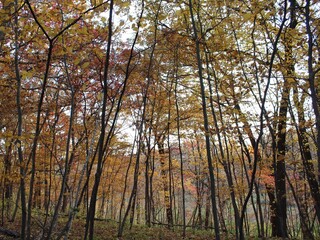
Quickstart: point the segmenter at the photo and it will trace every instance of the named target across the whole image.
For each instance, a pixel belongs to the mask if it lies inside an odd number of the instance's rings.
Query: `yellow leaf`
[[[75,65],[78,65],[80,63],[81,59],[80,58],[76,58],[74,62]]]
[[[89,62],[85,62],[82,66],[83,68],[87,68],[88,67],[90,63]]]
[[[252,14],[251,13],[247,13],[243,15],[244,22],[245,21],[247,21],[251,19],[252,18]]]
[[[5,143],[5,147],[9,147],[11,143],[10,141],[6,141]]]

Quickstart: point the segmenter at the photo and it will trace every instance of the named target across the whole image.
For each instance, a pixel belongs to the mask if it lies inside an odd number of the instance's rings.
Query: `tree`
[[[20,1],[0,1],[0,137],[1,233],[19,235],[9,228],[19,226],[21,239],[31,239],[38,235],[42,239],[75,237],[75,231],[70,231],[85,219],[85,238],[99,238],[97,229],[107,224],[95,224],[96,219],[118,221],[118,237],[122,237],[138,225],[145,224],[148,232],[156,225],[168,227],[163,232],[174,232],[188,238],[188,228],[208,230],[214,228],[215,238],[285,237],[314,239],[319,235],[317,230],[320,221],[319,168],[319,80],[318,42],[319,30],[318,1],[205,1],[157,1],[153,0],[131,1],[83,1],[71,2]]]
[[[219,228],[217,212],[215,196],[215,179],[213,171],[213,166],[212,162],[210,144],[209,133],[208,116],[207,116],[205,92],[202,71],[202,63],[200,49],[200,40],[198,37],[198,32],[193,14],[193,5],[191,0],[189,0],[189,5],[190,15],[192,23],[193,31],[196,47],[197,62],[198,66],[199,75],[201,91],[202,105],[204,124],[206,143],[207,156],[209,171],[210,180],[211,188],[211,192],[212,210],[214,218],[215,234],[216,239],[220,239],[220,235]]]

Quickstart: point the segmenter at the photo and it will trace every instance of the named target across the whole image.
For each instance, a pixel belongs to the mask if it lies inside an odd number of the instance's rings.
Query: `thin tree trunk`
[[[256,194],[256,199],[258,207],[258,213],[256,210],[254,204],[253,195],[251,199],[251,200],[254,210],[258,227],[258,233],[259,237],[263,237],[265,236],[264,229],[264,220],[262,210],[260,197],[259,184],[255,180],[254,185],[254,186]],[[242,154],[241,155],[242,162],[244,170],[245,175],[247,180],[247,183],[250,184],[250,180],[248,170],[245,163],[245,157],[243,156],[243,152],[246,155],[249,163],[249,169],[251,172],[252,168],[252,162],[248,148],[244,140],[243,139],[242,134],[239,130],[238,123],[237,125],[238,131],[241,149]],[[251,130],[250,131],[249,135],[253,134],[252,133]],[[251,140],[254,142],[254,139]],[[261,156],[258,157],[261,159]],[[245,122],[247,122],[246,119]]]
[[[2,195],[3,195],[2,206],[3,206],[2,211],[2,221],[3,223],[4,211],[6,211],[6,215],[8,218],[11,207],[11,206],[13,187],[12,180],[10,180],[11,171],[12,165],[11,153],[13,144],[10,142],[9,146],[5,148],[4,161],[3,159],[4,165],[4,171],[3,186],[2,185],[3,190]]]
[[[313,65],[315,60],[313,54],[313,50],[315,46],[314,39],[315,37],[312,30],[310,25],[311,21],[310,8],[310,0],[307,0],[306,3],[305,9],[306,27],[308,38],[308,78],[310,91],[311,95],[312,105],[315,116],[316,121],[317,139],[316,138],[317,146],[317,153],[318,173],[317,171],[318,179],[318,184],[320,181],[320,126],[320,117],[319,102],[320,104],[319,97],[319,87],[315,80],[316,80],[316,75],[320,70],[320,68],[314,69]],[[320,213],[318,210],[317,212],[317,216],[319,223],[320,221]]]
[[[168,178],[168,173],[166,161],[166,155],[164,147],[164,143],[165,135],[162,135],[157,141],[159,155],[160,159],[161,175],[164,193],[164,200],[166,212],[167,225],[170,229],[173,225],[173,219],[172,210],[170,202],[170,192]]]
[[[277,46],[286,20],[287,6],[287,1],[285,1],[284,7],[283,20],[280,26],[273,44],[273,50],[271,56],[269,67],[268,71],[267,84],[263,92],[263,95],[259,97],[262,99],[260,117],[259,115],[260,125],[259,130],[259,134],[255,142],[254,149],[254,159],[251,178],[249,186],[249,190],[244,201],[241,213],[240,226],[240,239],[242,240],[244,239],[243,224],[245,216],[247,205],[248,202],[251,197],[254,185],[256,175],[258,160],[259,162],[259,142],[263,135],[264,125],[264,119],[266,111],[265,109],[266,99],[267,94],[269,89],[271,78],[272,73],[273,65],[277,51]]]
[[[70,162],[72,161],[72,157],[73,153],[71,153],[71,157],[69,156],[70,148],[70,144],[73,126],[74,116],[75,105],[74,100],[75,102],[75,96],[74,89],[70,80],[70,78],[68,72],[66,70],[68,82],[71,92],[71,101],[70,118],[69,122],[67,139],[66,146],[65,156],[64,167],[63,171],[64,171],[62,179],[60,192],[56,206],[54,211],[52,220],[49,229],[47,237],[49,240],[51,237],[52,232],[55,227],[56,223],[58,219],[58,215],[60,210],[61,204],[62,203],[66,193],[67,183],[69,177],[70,167]]]
[[[277,133],[277,157],[274,166],[275,185],[276,195],[276,231],[275,236],[280,237],[284,237],[284,238],[288,237],[287,228],[287,220],[286,187],[285,177],[286,169],[285,165],[286,147],[286,128],[288,105],[288,101],[290,88],[289,88],[287,80],[285,80],[280,105],[279,119]]]
[[[21,223],[20,238],[23,240],[27,237],[26,233],[27,223],[27,212],[26,193],[25,182],[26,168],[25,170],[26,165],[23,157],[21,137],[22,135],[22,120],[21,97],[21,76],[19,66],[19,47],[18,40],[19,36],[18,29],[18,1],[16,0],[14,4],[15,8],[14,23],[15,43],[14,59],[15,71],[15,75],[17,83],[16,104],[17,104],[18,126],[16,145],[18,149],[18,156],[20,167],[20,185],[21,207]]]
[[[118,238],[122,237],[124,225],[128,214],[128,209],[130,209],[131,202],[131,196],[128,205],[127,210],[123,219],[122,218],[122,211],[124,207],[125,203],[125,197],[128,183],[129,171],[131,167],[133,157],[134,153],[134,150],[136,142],[136,136],[135,134],[134,140],[131,151],[129,163],[126,171],[125,178],[125,183],[122,196],[119,213]],[[135,183],[136,179],[134,175],[134,184],[133,189],[131,195],[135,190]]]
[[[282,94],[280,102],[279,117],[278,115],[277,141],[276,145],[277,155],[276,161],[274,164],[275,169],[274,172],[275,177],[276,199],[277,204],[276,211],[276,219],[277,227],[275,236],[280,237],[288,237],[287,226],[287,222],[286,185],[285,177],[286,173],[285,161],[286,155],[286,143],[287,121],[287,116],[289,100],[289,96],[291,88],[291,82],[294,82],[293,75],[294,77],[294,66],[292,52],[293,42],[292,40],[293,36],[291,36],[289,31],[284,40],[285,42],[285,68],[284,81],[282,90]],[[295,0],[290,0],[290,21],[289,28],[293,29],[297,26],[296,12],[297,4]]]
[[[215,181],[213,165],[211,155],[210,143],[209,130],[209,125],[208,120],[206,100],[204,84],[202,72],[202,63],[200,49],[200,44],[196,25],[193,13],[193,5],[192,0],[189,0],[189,9],[192,25],[196,47],[197,62],[201,91],[202,107],[204,122],[205,135],[206,143],[206,148],[208,164],[210,180],[211,194],[212,207],[212,211],[214,218],[214,222],[215,236],[216,240],[220,240],[219,222],[215,195],[216,193],[215,185]]]
[[[142,8],[141,12],[137,26],[137,30],[130,51],[130,53],[126,67],[125,73],[125,77],[123,82],[123,86],[119,96],[117,104],[108,134],[105,136],[106,125],[105,118],[106,113],[107,93],[107,84],[109,69],[110,54],[111,48],[112,26],[113,9],[114,1],[112,0],[110,2],[108,34],[109,34],[107,48],[105,67],[104,74],[103,83],[103,99],[102,114],[101,118],[102,122],[101,130],[98,147],[98,155],[97,168],[95,176],[94,184],[91,196],[88,217],[87,215],[86,224],[85,239],[87,238],[87,234],[89,229],[89,236],[90,240],[94,239],[93,238],[94,232],[94,219],[96,208],[96,201],[101,177],[104,163],[104,154],[106,150],[109,146],[112,138],[121,108],[124,95],[126,93],[126,89],[129,77],[131,72],[130,68],[131,64],[134,54],[134,49],[139,33],[139,31],[144,10],[144,1],[142,0]],[[110,112],[111,115],[111,109]]]
[[[308,213],[306,208],[306,204],[304,200],[300,197],[296,193],[292,183],[291,182],[286,172],[286,178],[289,185],[293,194],[298,210],[299,214],[301,227],[303,239],[314,239],[314,237],[311,231],[308,226],[307,215]]]
[[[51,146],[50,144],[49,164],[49,180],[45,194],[45,217],[43,225],[43,229],[42,238],[44,238],[46,234],[47,234],[45,228],[46,230],[47,225],[50,208],[51,201],[52,183],[52,173],[53,161],[54,155],[56,155],[55,151],[56,147],[56,127],[60,117],[58,109],[58,105],[60,93],[60,88],[58,87],[55,97],[55,106],[54,119],[53,126],[50,128],[52,129],[50,133],[53,136]]]
[[[84,239],[86,239],[89,232],[89,240],[93,240],[94,234],[94,220],[96,208],[96,202],[100,180],[102,173],[102,166],[104,155],[103,146],[104,148],[106,125],[106,117],[107,93],[107,89],[108,83],[107,83],[109,71],[109,67],[111,47],[112,37],[113,32],[112,28],[113,24],[113,11],[114,1],[112,0],[110,2],[109,16],[108,27],[108,35],[107,48],[106,52],[104,69],[103,78],[103,99],[101,117],[101,127],[99,139],[98,144],[98,154],[97,167],[94,180],[94,184],[92,190],[89,208],[89,212],[87,213],[85,234]]]
[[[177,119],[177,125],[178,145],[179,150],[180,166],[180,176],[181,180],[182,198],[182,215],[183,229],[183,233],[182,235],[184,239],[186,235],[186,209],[185,192],[184,173],[184,168],[182,152],[181,144],[180,129],[180,116],[178,100],[177,86],[178,84],[178,78],[177,76],[178,68],[176,68],[175,77],[175,85],[174,89],[175,97],[175,103]]]
[[[32,149],[29,158],[29,162],[31,159],[31,174],[29,186],[28,214],[27,215],[27,227],[26,234],[28,240],[32,237],[30,235],[31,233],[31,227],[32,203],[34,184],[35,175],[36,167],[36,157],[38,142],[40,135],[41,131],[41,127],[40,125],[42,108],[45,94],[47,88],[47,84],[49,76],[49,71],[51,63],[51,60],[53,52],[53,43],[56,38],[50,38],[48,34],[40,23],[29,1],[25,0],[26,3],[31,13],[34,20],[41,30],[46,37],[49,43],[47,44],[49,45],[47,55],[46,64],[41,90],[40,96],[37,108],[36,124],[35,129],[35,135],[33,140]]]
[[[213,117],[213,121],[215,126],[215,132],[218,138],[218,141],[221,158],[221,162],[223,166],[227,179],[228,187],[230,192],[230,196],[232,201],[232,205],[234,210],[235,225],[236,239],[238,239],[239,231],[239,225],[240,217],[235,195],[235,188],[232,177],[230,168],[230,164],[228,147],[226,138],[225,131],[221,131],[224,138],[227,155],[226,157],[224,151],[222,144],[222,140],[220,134],[220,130],[218,124],[218,120],[213,105],[213,93],[211,81],[209,71],[209,63],[208,54],[206,54],[206,65],[208,73],[208,83],[210,96],[209,101],[210,99],[210,104],[211,112]],[[217,100],[221,125],[224,126],[224,124],[221,107],[220,102],[220,98],[218,90],[218,80],[214,73],[215,84],[216,86],[215,91],[216,89]]]

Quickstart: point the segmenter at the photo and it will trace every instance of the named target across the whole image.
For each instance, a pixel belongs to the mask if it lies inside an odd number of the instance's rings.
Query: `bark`
[[[141,121],[145,121],[145,131],[146,135],[145,138],[147,146],[147,151],[145,165],[145,178],[146,182],[145,191],[145,219],[146,223],[150,228],[151,224],[152,208],[153,208],[152,203],[152,177],[154,170],[150,161],[151,157],[151,134],[152,130],[151,126],[153,121],[153,116],[155,105],[153,102],[151,105],[152,107],[150,120],[149,118],[148,122],[145,118],[146,116],[147,105],[148,101],[149,89],[152,82],[152,71],[154,59],[154,55],[156,47],[156,44],[158,40],[158,19],[160,11],[162,4],[162,0],[158,4],[154,22],[154,28],[153,39],[154,43],[152,46],[149,61],[147,72],[147,83],[143,98],[143,115]],[[142,127],[144,126],[140,126],[140,131],[142,134]],[[143,141],[142,137],[139,141]]]
[[[213,121],[215,126],[215,132],[218,138],[218,142],[220,155],[220,161],[224,169],[227,179],[228,186],[232,203],[232,205],[234,212],[235,227],[236,239],[238,239],[239,229],[239,225],[240,217],[235,195],[233,179],[231,174],[230,165],[230,161],[227,141],[225,131],[220,131],[218,124],[218,120],[213,105],[213,93],[210,75],[209,72],[209,65],[208,54],[206,54],[206,62],[208,74],[208,82],[210,97],[209,97],[211,112],[213,117]],[[218,81],[214,71],[215,90],[218,106],[218,110],[221,123],[222,126],[225,126],[223,119],[223,115],[220,102],[220,97],[218,89]],[[226,151],[223,149],[222,138],[220,132],[222,132],[224,140]]]
[[[274,173],[275,179],[276,201],[276,225],[277,227],[274,236],[281,237],[288,237],[287,228],[287,215],[286,210],[287,212],[286,199],[286,185],[285,176],[286,170],[285,166],[286,144],[286,127],[288,103],[288,97],[289,93],[288,91],[288,87],[284,87],[283,91],[283,95],[280,104],[279,121],[278,126],[277,157],[276,161],[274,165],[275,166]]]
[[[178,70],[177,61],[175,64],[175,88],[174,86],[175,102],[177,121],[177,125],[178,145],[179,150],[180,166],[180,176],[181,180],[182,198],[182,216],[183,230],[182,237],[185,238],[186,234],[186,207],[185,192],[184,173],[184,168],[182,150],[181,144],[180,127],[180,112],[178,100],[178,95],[177,91],[178,83]],[[178,59],[178,53],[179,49],[175,49],[175,60]]]
[[[220,239],[219,223],[215,194],[216,194],[215,183],[215,179],[213,166],[211,154],[210,140],[209,133],[209,125],[208,120],[206,98],[202,70],[202,65],[200,45],[200,41],[199,41],[197,29],[193,13],[193,5],[192,0],[189,0],[189,9],[192,25],[194,37],[196,48],[197,61],[199,78],[200,82],[201,91],[202,107],[204,122],[205,135],[206,145],[207,158],[209,171],[210,181],[211,196],[212,206],[212,211],[214,218],[215,238],[218,240]]]
[[[204,224],[206,231],[210,226],[210,219],[209,221],[210,217],[210,194],[207,190],[206,192],[206,197],[205,212],[205,220]]]
[[[137,191],[138,178],[138,174],[139,164],[138,166],[139,161],[136,161],[135,168],[133,185],[127,208],[123,218],[122,220],[122,211],[124,207],[125,203],[125,196],[127,188],[127,184],[129,175],[129,171],[131,167],[133,157],[134,153],[134,149],[136,142],[136,137],[135,135],[133,146],[131,150],[131,153],[129,163],[126,171],[125,178],[125,184],[122,196],[121,204],[120,206],[119,221],[117,237],[121,238],[123,233],[124,228],[127,217],[132,204],[133,198],[134,198]]]
[[[33,203],[33,208],[36,208],[41,209],[42,205],[40,204],[42,203],[41,198],[41,179],[39,175],[37,175],[36,178],[35,188],[34,192]]]
[[[170,194],[168,174],[168,168],[167,159],[164,147],[164,136],[162,136],[157,142],[160,161],[161,172],[160,172],[162,180],[163,187],[164,193],[164,198],[166,213],[167,226],[170,228],[173,226],[173,219],[172,208],[170,198]]]
[[[69,88],[70,86],[71,94],[71,104],[70,115],[67,138],[65,155],[64,166],[63,171],[64,171],[62,179],[60,192],[56,206],[54,211],[52,220],[49,229],[47,237],[49,240],[51,237],[52,232],[55,227],[57,221],[61,203],[62,203],[62,209],[64,213],[66,210],[66,202],[67,186],[70,170],[70,166],[72,162],[73,156],[73,151],[70,156],[69,154],[70,150],[70,146],[73,126],[74,117],[75,105],[75,95],[74,88],[71,82],[70,76],[69,75],[68,70],[66,67],[66,72]],[[65,58],[65,67],[67,63]]]
[[[129,229],[131,230],[133,225],[135,213],[136,208],[138,207],[136,203],[137,201],[137,197],[138,191],[137,184],[135,190],[134,188],[134,192],[132,199],[132,203],[130,207],[130,211],[129,224],[130,222]],[[138,176],[136,177],[137,179],[139,174],[137,171],[136,175]],[[139,164],[138,166],[138,170],[139,172]]]
[[[2,206],[3,204],[2,215],[2,222],[3,220],[3,216],[4,210],[6,210],[6,214],[8,217],[11,208],[11,204],[10,204],[12,197],[13,190],[13,186],[12,181],[11,182],[9,175],[10,177],[12,166],[12,158],[11,153],[13,144],[10,141],[10,145],[7,147],[6,148],[4,156],[4,161],[3,159],[4,165],[4,172],[3,187],[3,191],[2,196],[3,194],[3,199]]]
[[[300,193],[296,193],[296,192],[287,174],[286,173],[286,178],[288,183],[290,187],[296,203],[298,209],[300,220],[301,228],[303,239],[314,239],[314,237],[311,230],[308,225],[308,218],[307,216],[308,214],[306,202],[301,195],[304,195]]]
[[[42,238],[44,238],[46,234],[45,230],[47,227],[48,218],[50,209],[51,198],[52,186],[53,179],[52,178],[53,160],[54,156],[56,153],[56,127],[60,117],[59,109],[58,105],[60,93],[60,88],[58,88],[56,93],[55,94],[55,107],[53,125],[52,123],[50,134],[53,136],[52,141],[50,145],[49,152],[50,150],[49,159],[49,169],[46,168],[46,173],[49,172],[49,181],[45,173],[45,177],[46,184],[45,195],[45,213],[46,213],[43,225],[44,230],[42,234]]]
[[[292,53],[293,43],[291,32],[289,31],[295,28],[297,24],[296,13],[297,4],[295,0],[290,0],[290,22],[288,32],[284,40],[285,48],[284,79],[281,98],[278,118],[277,133],[277,141],[276,146],[277,156],[276,161],[274,164],[275,187],[276,191],[276,203],[277,201],[276,210],[276,233],[274,233],[274,236],[281,237],[288,237],[287,226],[287,212],[286,181],[286,168],[285,164],[286,152],[286,143],[287,121],[287,117],[289,100],[289,96],[291,88],[291,83],[294,82],[294,66]]]
[[[145,128],[145,137],[147,146],[145,174],[146,183],[145,194],[146,197],[145,202],[145,217],[146,225],[151,228],[151,221],[154,221],[155,214],[154,211],[155,211],[153,203],[153,177],[155,168],[154,167],[154,158],[155,150],[154,145],[152,148],[151,145],[151,141],[152,131],[151,127],[147,128],[148,123],[145,123],[146,127]],[[153,122],[153,116],[155,104],[151,104],[152,106],[150,124]]]
[[[23,155],[21,138],[22,134],[22,126],[23,122],[22,120],[23,114],[21,106],[21,77],[19,65],[19,45],[18,41],[19,37],[18,28],[18,2],[19,1],[15,0],[14,5],[15,9],[14,20],[14,31],[15,35],[14,50],[14,57],[15,75],[17,83],[17,89],[16,98],[17,110],[18,122],[17,139],[15,143],[18,149],[18,156],[20,168],[20,185],[21,207],[21,223],[20,238],[23,240],[27,237],[26,233],[27,223],[27,212],[26,191],[25,184],[26,166]]]
[[[241,110],[237,99],[234,99],[236,103],[235,105],[236,113],[237,114],[239,114],[239,118],[240,120],[243,124],[245,133],[248,135],[251,146],[254,150],[255,144],[255,138],[251,129],[248,121],[246,117]],[[254,187],[255,189],[257,202],[260,221],[257,217],[257,224],[261,223],[260,224],[260,230],[259,234],[261,234],[261,238],[265,236],[264,227],[264,219],[263,217],[261,204],[259,186],[257,182],[258,181],[254,181]],[[244,147],[244,150],[241,150],[245,152],[247,156],[249,163],[249,169],[252,170],[252,162],[249,151],[248,150],[242,136],[242,133],[238,130],[240,140],[241,144],[241,147]],[[250,82],[249,81],[246,71],[244,69],[244,67],[245,63],[243,58],[241,56],[240,60],[241,68],[246,82]],[[232,25],[234,36],[236,40],[236,43],[238,52],[241,52],[240,47],[239,40],[233,25]],[[249,179],[248,172],[246,168],[246,166],[243,161],[243,164],[246,176],[249,185]],[[274,195],[273,191],[274,190],[267,187],[266,188],[271,197]],[[251,36],[254,42],[254,35],[255,29],[254,27],[251,33]],[[261,158],[260,153],[258,156],[258,162],[260,162]],[[271,200],[269,204],[274,204]],[[237,126],[238,124],[238,119],[236,122]],[[255,52],[255,47],[254,50]]]
[[[261,106],[261,110],[259,118],[260,125],[259,128],[259,134],[255,142],[254,143],[254,158],[252,170],[252,174],[249,186],[249,190],[244,201],[241,213],[240,226],[240,239],[242,240],[244,239],[243,224],[246,212],[247,203],[251,197],[254,185],[256,175],[257,167],[258,162],[260,158],[259,155],[259,143],[263,135],[264,131],[264,120],[266,111],[265,106],[266,102],[266,98],[270,85],[273,67],[274,62],[277,51],[277,46],[282,32],[284,27],[286,16],[285,18],[287,11],[287,1],[285,1],[284,6],[283,20],[282,21],[273,44],[273,49],[270,60],[267,79],[267,83],[265,88],[260,97],[261,100],[262,98]]]
[[[83,16],[85,14],[102,5],[101,4],[85,11],[59,31],[56,35],[52,36],[46,31],[44,27],[39,20],[29,0],[26,0],[25,3],[27,6],[35,23],[39,28],[44,35],[48,42],[47,56],[45,70],[43,75],[43,79],[41,87],[41,91],[40,96],[37,107],[36,118],[35,135],[33,140],[32,147],[29,157],[29,161],[31,161],[31,174],[29,188],[28,210],[27,223],[27,239],[30,239],[31,229],[32,202],[33,196],[35,176],[35,172],[37,148],[40,135],[41,131],[41,122],[40,124],[41,118],[42,108],[47,87],[47,82],[48,82],[51,64],[51,61],[53,53],[54,44],[57,39],[66,31],[72,26],[76,24]],[[52,234],[49,232],[52,231],[51,226],[48,234]],[[42,124],[47,120],[45,119]]]
[[[47,86],[47,82],[49,77],[49,71],[51,63],[51,60],[53,52],[53,40],[55,39],[50,38],[48,34],[38,20],[29,1],[25,1],[29,9],[34,20],[47,38],[49,47],[48,48],[45,70],[42,83],[40,96],[37,107],[37,111],[35,131],[35,135],[33,140],[32,149],[29,157],[29,161],[31,161],[31,174],[29,186],[28,212],[27,221],[27,239],[30,239],[31,229],[32,202],[34,187],[35,176],[36,164],[36,157],[38,142],[41,131],[41,115],[44,98]]]
[[[144,10],[144,1],[142,0],[142,8],[138,23],[138,28],[135,35],[133,42],[131,46],[130,53],[126,66],[125,75],[122,88],[120,92],[116,107],[110,126],[107,136],[105,133],[106,129],[106,105],[108,96],[107,93],[109,69],[110,58],[112,30],[113,16],[113,9],[114,1],[112,0],[110,2],[108,33],[109,34],[108,38],[107,49],[103,82],[103,100],[101,122],[102,123],[98,146],[98,152],[97,169],[95,175],[94,183],[89,206],[89,212],[87,216],[86,223],[85,240],[89,231],[89,236],[90,240],[92,240],[94,236],[94,219],[96,208],[96,201],[101,177],[105,160],[105,154],[106,150],[110,147],[111,140],[114,134],[115,129],[119,114],[121,109],[123,98],[126,92],[126,89],[129,77],[132,70],[130,70],[132,60],[134,56],[134,49],[139,33],[139,31]],[[112,107],[109,112],[109,116],[111,115]]]
[[[95,175],[93,188],[92,190],[88,215],[87,213],[85,235],[84,237],[86,240],[89,232],[89,239],[92,240],[94,236],[94,220],[96,208],[96,201],[98,193],[98,190],[102,173],[103,162],[104,156],[104,148],[106,125],[106,118],[107,92],[109,68],[111,47],[112,37],[113,32],[112,27],[113,11],[114,1],[112,0],[110,2],[109,16],[108,27],[108,35],[107,48],[105,57],[105,61],[103,77],[103,100],[101,114],[101,126],[99,139],[98,144],[98,154],[97,167]]]
[[[308,184],[310,188],[311,195],[314,201],[314,206],[316,211],[316,215],[319,222],[320,222],[320,198],[319,185],[317,179],[316,172],[312,160],[313,160],[310,147],[307,130],[303,107],[305,100],[306,96],[306,92],[303,91],[301,98],[299,100],[299,94],[298,89],[295,85],[294,90],[294,94],[293,98],[295,107],[297,109],[298,121],[295,125],[297,130],[298,139],[302,161],[307,179]],[[293,113],[291,114],[293,118],[294,119]]]
[[[318,147],[317,148],[317,160],[318,166],[317,173],[318,178],[317,180],[319,184],[320,180],[320,126],[320,109],[319,105],[320,101],[319,96],[319,87],[317,82],[316,84],[316,78],[319,82],[319,77],[317,78],[316,77],[320,70],[320,68],[314,69],[313,63],[316,62],[313,52],[315,47],[315,43],[314,39],[315,37],[311,28],[311,18],[312,18],[310,14],[310,0],[306,0],[305,13],[305,18],[306,27],[308,38],[308,77],[309,85],[311,96],[313,110],[315,115],[316,123],[317,136],[316,141]],[[320,223],[320,217],[318,212],[317,217],[318,215],[318,220]]]

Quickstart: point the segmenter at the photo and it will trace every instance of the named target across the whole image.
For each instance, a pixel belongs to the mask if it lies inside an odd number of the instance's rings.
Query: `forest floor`
[[[95,220],[94,236],[94,240],[210,240],[215,239],[213,230],[203,230],[192,228],[187,228],[185,238],[182,237],[182,228],[176,228],[171,230],[161,225],[154,225],[150,228],[144,225],[133,225],[132,229],[124,228],[123,237],[117,239],[118,224],[112,220]],[[18,218],[13,222],[4,222],[0,227],[0,240],[10,240],[19,239],[20,233],[20,222]],[[75,218],[70,233],[67,239],[72,240],[84,240],[85,224],[85,218]],[[36,240],[40,239],[39,236],[41,232],[40,224],[36,224],[40,222],[38,218],[38,221],[33,221],[33,225],[31,229],[32,238],[30,239]],[[61,216],[51,239],[57,239],[57,237],[65,225],[67,218]],[[229,233],[228,235],[223,234],[221,237],[222,240],[231,240],[235,239],[235,236]],[[277,238],[260,238],[256,236],[245,237],[249,240],[267,239],[280,240]],[[300,239],[298,238],[290,238],[293,239]]]
[[[170,230],[163,226],[153,226],[149,228],[143,225],[135,225],[130,229],[125,229],[123,235],[122,240],[155,240],[159,239],[164,240],[175,240],[184,239],[205,240],[214,239],[214,235],[213,230],[207,230],[187,229],[185,238],[182,237],[182,229],[178,229]],[[108,221],[95,221],[94,238],[96,240],[107,240],[120,239],[117,236],[118,224],[114,222]],[[12,240],[18,238],[13,236],[15,234],[19,235],[20,227],[18,219],[14,222],[7,222],[2,226],[0,226],[0,240]],[[68,239],[73,240],[83,239],[85,228],[85,219],[75,219],[72,228],[68,237]],[[40,231],[39,225],[32,228],[32,239],[37,239]],[[59,235],[59,229],[63,229],[63,225],[59,223],[54,235],[57,236]],[[222,238],[225,239],[233,239],[231,238]],[[12,236],[8,235],[12,232]],[[4,231],[9,231],[5,234]],[[51,238],[55,240],[55,237]]]

